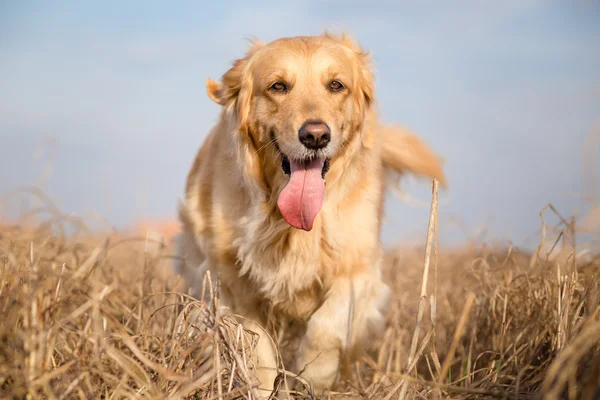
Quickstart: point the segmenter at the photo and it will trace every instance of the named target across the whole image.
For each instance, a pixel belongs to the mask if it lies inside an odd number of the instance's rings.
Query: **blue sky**
[[[442,244],[452,244],[475,236],[485,225],[486,239],[513,240],[516,244],[532,245],[530,237],[539,227],[539,210],[550,201],[568,216],[585,205],[581,198],[586,189],[583,156],[585,139],[600,119],[600,5],[595,1],[474,1],[440,2],[300,0],[293,1],[168,2],[3,1],[0,5],[0,193],[24,184],[41,184],[64,211],[81,214],[93,209],[119,227],[140,216],[159,217],[173,215],[188,168],[205,135],[218,116],[218,107],[205,96],[205,77],[219,78],[233,60],[243,54],[249,36],[266,42],[282,36],[319,34],[324,28],[350,31],[373,55],[378,103],[383,121],[403,123],[415,131],[445,158],[450,187],[441,197],[440,222]],[[406,202],[390,196],[387,206],[388,221],[384,229],[384,242],[423,242],[428,220],[429,186],[409,179],[403,188],[414,201]]]

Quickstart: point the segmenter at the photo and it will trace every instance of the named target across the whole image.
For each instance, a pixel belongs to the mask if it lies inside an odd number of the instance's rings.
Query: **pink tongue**
[[[324,159],[316,159],[307,163],[300,163],[290,160],[291,175],[288,183],[281,192],[278,199],[278,206],[283,217],[288,224],[295,228],[309,231],[312,229],[314,220],[322,206],[325,187],[325,182],[322,176],[322,172],[324,164]]]

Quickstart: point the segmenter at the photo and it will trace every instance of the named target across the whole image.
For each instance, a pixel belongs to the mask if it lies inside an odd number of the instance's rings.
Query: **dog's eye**
[[[344,88],[343,84],[340,82],[335,80],[330,83],[329,87],[331,91],[336,92],[343,90]]]
[[[283,83],[278,81],[278,82],[273,83],[269,88],[269,90],[277,92],[285,92],[287,89],[286,85]]]

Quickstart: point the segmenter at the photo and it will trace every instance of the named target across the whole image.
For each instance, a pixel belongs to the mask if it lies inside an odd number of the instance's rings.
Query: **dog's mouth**
[[[286,175],[291,176],[291,167],[290,162],[287,156],[283,154],[281,154],[281,166],[282,170]],[[321,176],[323,180],[330,168],[330,158],[325,158],[321,172]],[[306,163],[310,163],[310,161],[303,161]]]
[[[281,167],[285,175],[289,176],[289,180],[280,193],[277,204],[283,218],[289,225],[297,229],[308,231],[312,230],[315,218],[322,207],[325,188],[325,176],[330,168],[330,159],[317,154],[313,157],[302,160],[291,159],[278,148],[281,158]]]

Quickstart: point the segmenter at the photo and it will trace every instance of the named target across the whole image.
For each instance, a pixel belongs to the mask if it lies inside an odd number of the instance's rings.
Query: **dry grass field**
[[[204,298],[195,300],[177,291],[179,279],[170,272],[172,247],[153,235],[94,234],[83,231],[67,236],[61,228],[78,224],[55,213],[32,224],[0,224],[0,399],[116,399],[133,398],[214,399],[257,398],[253,377],[253,334],[242,329],[231,316],[219,316],[215,277],[206,280]],[[592,221],[587,232],[593,240],[576,248],[574,238],[580,226],[548,206],[543,212],[544,220],[556,219],[558,224],[541,223],[541,242],[538,252],[527,253],[511,247],[468,246],[455,250],[435,247],[435,208],[428,243],[421,248],[391,249],[386,254],[386,277],[395,294],[388,308],[388,323],[384,338],[373,343],[369,354],[351,368],[351,376],[323,398],[350,397],[375,399],[496,398],[600,399],[600,258],[598,225]],[[281,369],[279,398],[285,387],[295,387],[295,398],[315,398],[308,384]]]

